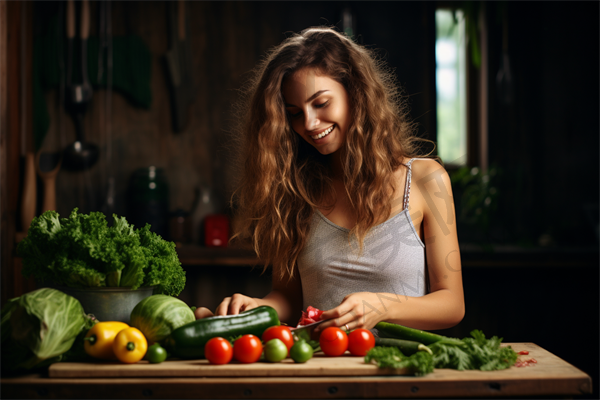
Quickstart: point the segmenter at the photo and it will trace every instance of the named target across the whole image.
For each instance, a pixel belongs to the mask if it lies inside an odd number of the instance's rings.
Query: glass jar
[[[150,167],[137,169],[132,175],[129,188],[128,199],[128,221],[133,224],[136,229],[144,227],[147,223],[151,225],[151,230],[166,239],[168,231],[169,189],[163,169],[151,165]]]

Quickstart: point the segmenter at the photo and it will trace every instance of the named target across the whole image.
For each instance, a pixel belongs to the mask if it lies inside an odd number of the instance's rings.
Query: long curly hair
[[[357,219],[357,224],[350,232],[349,239],[354,234],[362,251],[365,237],[370,229],[390,216],[395,187],[394,172],[399,168],[404,157],[416,157],[420,148],[416,143],[423,140],[414,135],[414,124],[408,119],[406,102],[391,70],[374,52],[356,43],[350,38],[326,26],[307,29],[288,38],[270,51],[253,72],[253,76],[242,90],[243,95],[237,110],[242,113],[235,131],[239,139],[237,159],[239,181],[232,197],[237,228],[231,240],[248,238],[265,268],[271,265],[274,273],[292,278],[298,257],[306,242],[312,216],[318,207],[332,207],[336,196],[326,158],[292,130],[286,111],[281,87],[286,78],[307,67],[340,83],[347,91],[353,119],[348,129],[343,154],[344,184]]]

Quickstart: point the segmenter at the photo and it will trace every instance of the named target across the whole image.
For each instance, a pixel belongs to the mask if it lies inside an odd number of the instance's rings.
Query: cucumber
[[[204,349],[205,345],[211,338],[220,337],[227,339],[241,335],[252,334],[260,338],[265,330],[270,327],[280,325],[277,312],[272,307],[266,306],[259,306],[259,307],[246,311],[236,315],[218,316],[210,317],[197,320],[182,326],[172,331],[170,335],[164,340],[163,345],[171,355],[181,358],[188,359],[193,359],[204,358]]]
[[[381,337],[393,338],[418,342],[427,345],[429,345],[443,340],[446,343],[463,344],[461,340],[456,338],[452,338],[429,332],[407,327],[400,325],[387,322],[378,322],[375,327],[378,331]]]
[[[423,351],[427,352],[432,355],[432,351],[428,347],[421,343],[413,341],[398,339],[377,337],[375,340],[375,346],[393,347],[397,347],[404,355],[409,356],[419,351]]]

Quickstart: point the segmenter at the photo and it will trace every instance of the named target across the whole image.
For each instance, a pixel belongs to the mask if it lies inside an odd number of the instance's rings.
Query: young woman
[[[247,111],[239,130],[243,138],[243,175],[235,197],[241,229],[236,236],[250,238],[261,261],[272,267],[272,291],[262,299],[238,294],[225,298],[215,311],[216,315],[234,314],[262,305],[269,305],[276,309],[281,320],[295,326],[302,310],[312,306],[325,311],[321,318],[331,320],[319,326],[320,331],[331,325],[345,329],[372,328],[381,320],[429,330],[453,327],[464,317],[464,306],[460,258],[450,181],[443,167],[436,160],[417,157],[418,147],[401,96],[392,76],[370,51],[330,28],[311,28],[286,40],[270,52],[256,71],[256,76],[249,86]],[[200,309],[199,316],[213,315],[208,309]]]

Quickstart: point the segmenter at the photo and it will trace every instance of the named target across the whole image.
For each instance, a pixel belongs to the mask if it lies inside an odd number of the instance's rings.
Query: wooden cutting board
[[[512,367],[501,371],[460,371],[448,369],[437,369],[432,373],[422,377],[404,376],[377,376],[386,372],[380,370],[374,375],[372,369],[359,371],[362,376],[351,376],[347,374],[361,362],[357,358],[349,357],[323,359],[322,355],[309,360],[307,364],[295,365],[290,363],[210,366],[201,361],[173,361],[155,365],[143,364],[127,365],[111,363],[97,364],[55,364],[50,367],[50,376],[35,374],[13,377],[1,377],[0,382],[3,398],[206,398],[210,399],[219,398],[359,398],[521,398],[525,397],[548,398],[570,398],[592,393],[592,380],[590,376],[555,355],[533,343],[506,343],[516,351],[527,350],[529,355],[518,356],[522,359],[536,358],[537,363],[523,368]],[[301,373],[303,368],[310,368],[316,376],[266,376],[247,376],[233,375],[252,370],[256,373],[262,368],[264,372],[277,370]],[[326,376],[327,369],[312,368],[325,361],[338,362],[337,376]],[[200,378],[196,375],[202,370],[213,375]],[[162,369],[170,374],[159,378],[156,373]],[[227,377],[214,375],[216,370]],[[97,371],[91,376],[90,369]],[[151,367],[155,375],[150,375]]]
[[[144,378],[161,377],[168,378],[213,377],[334,377],[408,375],[408,371],[400,369],[381,369],[372,364],[365,364],[363,357],[353,357],[348,352],[340,357],[327,357],[321,352],[317,352],[312,359],[303,364],[294,363],[290,358],[278,363],[259,362],[251,364],[244,364],[234,361],[226,365],[210,365],[207,360],[178,360],[168,361],[158,364],[149,364],[146,360],[132,365],[115,362],[75,363],[55,363],[49,367],[49,378]],[[532,343],[504,343],[516,351],[527,350],[529,355],[518,356],[523,360],[534,358],[538,362],[528,367],[519,368],[515,367],[499,371],[459,371],[448,369],[437,369],[433,373],[417,379],[422,380],[475,381],[483,378],[492,379],[537,379],[541,377],[548,380],[586,376],[581,371],[544,349]]]
[[[408,371],[401,369],[380,369],[376,365],[364,363],[364,358],[351,356],[348,352],[340,357],[327,357],[321,352],[316,352],[312,359],[305,363],[299,364],[288,358],[278,363],[259,362],[250,364],[244,364],[234,361],[225,365],[212,365],[206,360],[179,360],[167,361],[157,364],[151,364],[146,361],[141,361],[135,364],[125,364],[117,362],[79,363],[56,363],[50,366],[48,375],[52,378],[77,378],[142,377],[244,377],[271,376],[284,377],[307,376],[363,376],[386,375],[406,375]]]

